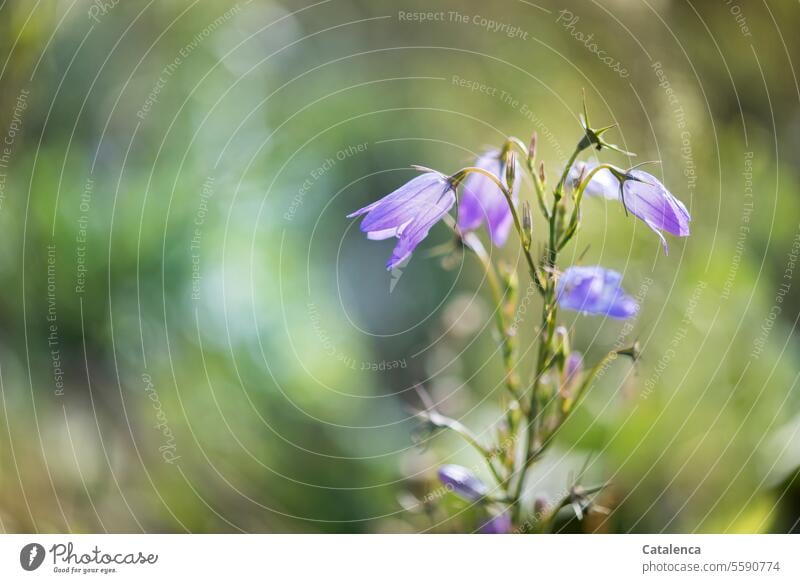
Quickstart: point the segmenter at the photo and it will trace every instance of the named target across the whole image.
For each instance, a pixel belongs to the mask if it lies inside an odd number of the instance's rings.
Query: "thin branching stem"
[[[600,171],[606,169],[610,171],[621,171],[613,165],[607,164],[600,164],[588,172],[581,182],[576,188],[574,196],[574,201],[572,213],[566,229],[558,244],[557,251],[563,249],[577,231],[579,225],[580,211],[580,206],[584,192],[589,183],[595,175]]]
[[[541,179],[536,171],[535,164],[535,159],[530,157],[528,150],[524,143],[518,138],[512,136],[507,139],[507,143],[517,148],[526,160],[525,166],[532,179],[537,200],[540,209],[545,218],[549,221],[550,216],[550,212],[546,205],[545,196],[545,189]]]
[[[531,276],[540,293],[544,293],[544,285],[543,278],[530,252],[525,243],[526,239],[523,231],[521,222],[512,198],[511,194],[504,184],[492,173],[479,167],[467,167],[460,170],[458,174],[478,173],[490,179],[501,191],[505,197],[511,212],[514,224],[520,240],[520,245],[528,265]]]
[[[555,292],[555,279],[552,275],[543,285],[543,295],[542,318],[540,326],[540,342],[534,379],[530,394],[526,420],[526,432],[523,456],[516,471],[517,480],[513,495],[512,520],[516,523],[521,512],[520,501],[524,488],[527,471],[530,467],[532,455],[535,448],[542,448],[542,444],[538,446],[540,413],[539,408],[539,398],[541,382],[551,362],[550,354],[557,312]],[[555,267],[558,250],[557,242],[558,238],[558,210],[569,171],[582,151],[587,147],[585,139],[581,139],[571,155],[553,192],[552,210],[544,215],[548,218],[549,232],[545,269],[551,272]]]
[[[492,296],[496,306],[494,313],[496,328],[500,337],[505,373],[504,381],[511,401],[507,414],[507,421],[511,434],[515,433],[517,422],[515,412],[518,408],[519,392],[519,378],[516,370],[516,349],[514,344],[513,333],[505,316],[503,306],[507,299],[501,285],[493,263],[480,240],[475,234],[470,232],[463,235],[464,242],[475,254],[484,269]]]

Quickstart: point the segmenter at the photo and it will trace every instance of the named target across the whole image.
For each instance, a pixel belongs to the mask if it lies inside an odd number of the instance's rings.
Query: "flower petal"
[[[440,467],[438,471],[438,477],[443,484],[459,496],[468,500],[475,501],[487,495],[489,491],[488,487],[470,471],[466,468],[458,465],[448,464]]]
[[[431,171],[418,176],[381,199],[347,216],[350,218],[366,214],[360,226],[361,231],[367,233],[367,237],[372,240],[383,240],[396,236],[399,240],[387,265],[389,271],[409,257],[415,248],[427,235],[431,227],[447,213],[455,202],[455,193],[448,179],[439,173]]]
[[[630,173],[638,180],[626,180],[624,186],[624,201],[627,208],[630,212],[647,223],[653,230],[666,231],[673,235],[682,237],[689,235],[689,223],[691,218],[685,206],[669,192],[657,178],[643,171],[634,170]]]
[[[481,534],[507,534],[511,532],[512,528],[511,518],[508,512],[503,512],[493,516],[478,529]]]
[[[585,313],[597,315],[605,315],[613,318],[624,319],[631,317],[639,310],[636,300],[626,294],[621,286],[621,274],[615,271],[605,269],[599,266],[569,267],[559,279],[557,289],[557,299],[560,307]]]
[[[443,191],[447,184],[446,178],[436,173],[430,172],[416,177],[390,194],[375,202],[349,215],[348,218],[367,214],[361,225],[362,232],[379,231],[391,228],[396,228],[414,218],[421,208],[425,207],[436,200]]]
[[[413,220],[406,226],[400,230],[398,235],[399,239],[387,264],[387,270],[390,270],[409,257],[419,243],[428,235],[430,228],[446,214],[455,203],[455,193],[449,188],[441,194],[438,200],[424,209],[419,210]]]
[[[394,237],[398,237],[409,224],[411,223],[412,219],[409,219],[408,221],[397,227],[393,227],[382,230],[372,231],[367,232],[368,239],[373,240],[382,240]]]
[[[648,218],[642,219],[648,227],[659,237],[662,243],[663,248],[665,252],[665,255],[668,255],[668,247],[667,242],[665,237],[656,224]]]
[[[485,221],[493,244],[497,246],[503,246],[507,240],[513,222],[513,218],[505,196],[495,183],[489,178],[477,173],[470,173],[465,181],[458,207],[458,226],[461,231],[468,231],[476,229]],[[496,176],[500,181],[505,180],[502,174],[503,164],[500,158],[500,152],[496,150],[490,150],[481,155],[474,165]],[[519,182],[522,170],[517,168],[515,183],[512,189],[512,198],[516,201]]]

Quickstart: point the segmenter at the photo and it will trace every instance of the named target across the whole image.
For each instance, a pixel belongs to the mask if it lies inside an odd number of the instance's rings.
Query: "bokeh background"
[[[593,361],[617,344],[639,340],[644,353],[636,368],[619,361],[603,375],[530,481],[527,497],[555,497],[583,467],[588,479],[612,483],[601,499],[610,510],[570,529],[609,532],[785,532],[799,529],[800,406],[797,325],[800,283],[800,107],[797,1],[602,0],[405,1],[5,1],[0,2],[0,399],[0,530],[7,532],[471,532],[475,511],[438,487],[434,469],[445,461],[483,470],[474,454],[452,436],[420,434],[411,413],[420,403],[413,385],[421,382],[443,410],[489,441],[500,416],[501,362],[493,335],[488,291],[473,260],[445,251],[452,242],[445,227],[437,227],[406,268],[392,274],[383,269],[393,243],[367,242],[346,214],[389,192],[412,176],[412,163],[452,172],[507,135],[539,134],[539,154],[554,177],[581,135],[577,117],[583,88],[594,124],[619,123],[612,139],[638,153],[692,211],[692,237],[671,240],[667,257],[653,234],[614,204],[589,200],[580,238],[565,251],[562,262],[600,263],[624,273],[625,288],[641,299],[643,310],[630,324],[564,313],[563,323],[576,327],[575,345]],[[523,353],[535,339],[535,318],[521,328]],[[508,263],[522,263],[514,241],[498,252]],[[631,160],[603,153],[604,160],[627,166]]]

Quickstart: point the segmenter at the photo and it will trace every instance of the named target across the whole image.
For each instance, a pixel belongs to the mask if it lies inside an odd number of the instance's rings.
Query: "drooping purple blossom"
[[[621,200],[629,212],[640,219],[660,237],[666,254],[668,251],[667,243],[662,231],[667,232],[675,236],[684,237],[690,234],[689,224],[691,220],[690,214],[683,203],[671,194],[657,178],[646,172],[639,170],[631,170],[628,174],[634,179],[624,180],[621,199],[619,180],[607,169],[600,169],[585,186],[584,194],[591,196],[598,196],[613,200]],[[578,162],[572,167],[568,176],[571,183],[575,184],[581,175],[585,176],[599,164],[592,162]]]
[[[440,467],[438,471],[438,476],[441,482],[455,493],[463,498],[471,501],[475,501],[487,495],[489,491],[488,487],[468,469],[458,465],[448,464]]]
[[[397,236],[398,242],[387,264],[387,269],[390,270],[409,257],[417,246],[428,234],[432,226],[437,222],[451,209],[455,202],[455,192],[447,176],[431,171],[418,176],[381,199],[348,215],[348,219],[366,214],[359,228],[372,240],[382,240]]]
[[[638,310],[638,305],[635,299],[625,293],[621,286],[622,275],[617,272],[597,266],[578,266],[568,268],[559,278],[557,288],[557,299],[560,307],[589,314],[603,315],[618,319],[626,319],[634,315]]]
[[[668,251],[667,243],[662,231],[666,231],[674,236],[683,237],[690,235],[689,223],[691,219],[690,215],[684,204],[670,193],[660,181],[649,173],[638,170],[633,170],[628,173],[636,180],[625,180],[623,187],[623,201],[628,211],[639,218],[660,237],[666,254]]]
[[[470,173],[465,180],[458,208],[458,226],[461,231],[468,231],[478,229],[485,221],[492,243],[496,246],[503,246],[507,240],[513,222],[513,218],[506,197],[491,179],[478,173]],[[490,150],[481,155],[475,162],[475,166],[487,171],[496,176],[502,183],[504,180],[504,163],[498,150]],[[514,182],[512,189],[512,199],[516,202],[518,188],[522,171],[517,162]]]
[[[507,534],[511,532],[512,528],[511,518],[508,512],[503,512],[493,516],[478,529],[481,534]]]

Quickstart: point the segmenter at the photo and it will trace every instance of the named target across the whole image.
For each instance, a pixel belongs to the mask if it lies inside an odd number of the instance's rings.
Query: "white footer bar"
[[[473,581],[615,581],[721,581],[800,581],[800,538],[790,535],[522,535],[495,536],[462,535],[0,535],[0,581],[184,581],[194,575],[205,581],[224,578],[225,583],[237,581],[374,582],[467,583]]]

